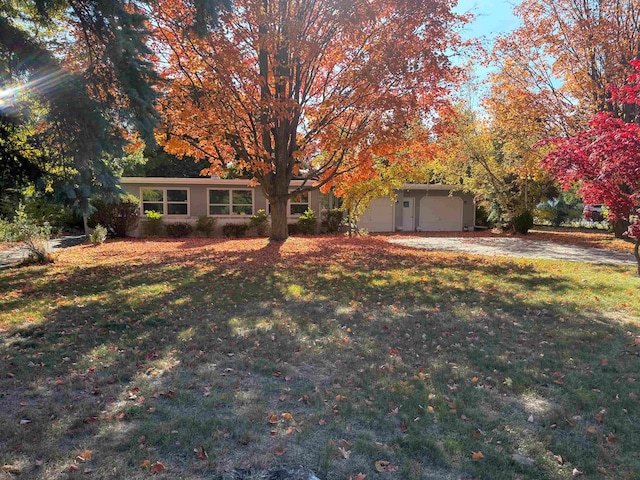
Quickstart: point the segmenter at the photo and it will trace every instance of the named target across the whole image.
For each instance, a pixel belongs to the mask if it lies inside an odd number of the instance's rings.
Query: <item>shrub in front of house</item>
[[[338,232],[342,224],[344,212],[339,209],[332,209],[328,211],[327,210],[325,218],[321,222],[322,231],[326,233],[333,234]]]
[[[299,227],[300,226],[296,223],[292,224],[288,224],[288,234],[291,235],[297,235],[301,234]]]
[[[13,221],[6,227],[8,231],[7,236],[11,237],[12,241],[21,242],[28,253],[28,262],[45,263],[53,263],[53,258],[50,252],[49,245],[49,239],[51,235],[51,226],[46,222],[41,225],[37,224],[33,219],[29,217],[23,204],[20,204],[15,214]]]
[[[512,218],[512,223],[514,230],[518,233],[523,234],[527,234],[529,230],[533,227],[533,214],[528,210],[526,210],[521,213],[517,215]]]
[[[300,234],[309,235],[317,233],[317,219],[312,209],[308,209],[301,215],[297,223],[299,232]]]
[[[164,233],[164,223],[162,218],[162,214],[154,211],[145,211],[146,219],[142,223],[141,227],[143,236],[146,237],[161,237]]]
[[[204,216],[199,216],[196,222],[195,229],[198,232],[202,233],[204,236],[209,237],[213,236],[215,226],[217,222],[216,218],[203,215]]]
[[[99,224],[94,227],[93,231],[89,237],[90,243],[94,245],[98,245],[104,243],[107,237],[107,232],[108,234],[107,228]]]
[[[98,224],[103,225],[112,234],[118,237],[126,237],[128,231],[133,229],[138,221],[139,203],[138,198],[132,195],[124,195],[115,202],[111,203],[107,203],[100,199],[95,199],[90,201],[96,210],[91,216],[89,220],[89,226],[92,227]]]
[[[250,228],[255,228],[257,235],[261,236],[265,236],[267,233],[269,225],[268,216],[264,209],[259,209],[256,214],[251,216],[249,224]]]
[[[180,222],[178,223],[170,223],[165,225],[165,229],[167,236],[174,238],[181,238],[188,237],[192,233],[193,229],[191,225],[187,223]]]
[[[223,235],[228,238],[241,238],[245,236],[249,228],[249,224],[245,223],[237,224],[228,223],[230,224],[225,224],[222,228]]]

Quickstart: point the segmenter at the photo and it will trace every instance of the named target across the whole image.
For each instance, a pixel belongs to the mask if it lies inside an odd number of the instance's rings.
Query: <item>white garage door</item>
[[[420,202],[419,227],[419,231],[463,231],[463,200],[459,197],[431,197],[427,196],[422,198]]]
[[[389,198],[379,199],[373,200],[358,222],[358,227],[365,229],[370,232],[393,232],[393,211],[394,205]]]

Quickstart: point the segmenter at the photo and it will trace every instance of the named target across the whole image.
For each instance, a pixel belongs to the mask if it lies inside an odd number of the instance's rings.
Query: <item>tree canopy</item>
[[[599,111],[613,111],[615,106],[608,101],[607,85],[621,84],[632,71],[628,62],[637,58],[640,53],[640,0],[635,0],[525,0],[513,10],[522,23],[516,30],[498,38],[491,58],[499,68],[492,82],[514,92],[527,92],[535,98],[535,109],[522,109],[521,116],[533,122],[542,123],[551,134],[571,134],[585,127],[591,115]],[[625,112],[616,110],[615,115],[622,116]]]
[[[114,192],[117,182],[106,159],[125,155],[124,147],[138,136],[152,147],[158,118],[155,106],[157,77],[148,47],[149,25],[147,2],[131,2],[124,0],[29,0],[21,2],[0,0],[0,127],[4,133],[0,151],[4,166],[1,171],[0,189],[17,188],[43,174],[47,174],[49,184],[69,199],[79,211],[86,213],[90,207],[88,201],[95,187]],[[200,30],[216,23],[218,10],[228,4],[226,0],[214,1],[199,0],[193,3],[196,19],[193,27]]]
[[[612,221],[622,220],[629,221],[640,204],[640,129],[639,118],[628,118],[631,122],[625,122],[623,118],[618,118],[611,112],[599,112],[591,118],[588,128],[570,137],[557,137],[544,140],[542,144],[551,144],[556,148],[543,158],[543,164],[567,189],[577,183],[581,186],[579,191],[585,202],[594,204],[603,203],[609,208],[609,215]],[[632,61],[637,73],[629,76],[624,86],[613,86],[609,88],[612,98],[620,104],[640,105],[640,61]],[[638,242],[640,242],[640,223],[636,217],[635,223],[627,232],[636,239],[636,257],[638,261],[638,272],[640,276],[640,258],[638,254]]]
[[[286,202],[291,195],[328,184],[335,176],[371,163],[377,152],[400,142],[412,121],[432,122],[437,111],[447,107],[447,92],[458,71],[448,61],[447,52],[460,44],[456,28],[464,19],[451,13],[452,2],[448,1],[281,0],[237,0],[229,11],[222,12],[220,28],[198,33],[194,27],[197,21],[190,1],[164,0],[154,6],[156,52],[166,87],[162,93],[161,111],[170,137],[163,143],[167,152],[209,160],[211,173],[222,173],[230,166],[247,172],[258,181],[271,204],[273,240],[281,240],[287,237]],[[302,186],[290,192],[290,182],[294,177],[305,180]],[[401,161],[398,156],[388,161]]]

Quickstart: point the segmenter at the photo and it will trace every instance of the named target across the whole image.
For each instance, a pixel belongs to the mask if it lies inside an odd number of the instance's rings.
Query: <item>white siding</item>
[[[446,197],[427,196],[420,199],[419,231],[463,231],[463,200],[459,197]]]
[[[394,205],[389,198],[380,198],[372,201],[368,208],[360,218],[358,222],[358,227],[365,229],[370,232],[391,232],[394,230],[393,225],[393,221]]]

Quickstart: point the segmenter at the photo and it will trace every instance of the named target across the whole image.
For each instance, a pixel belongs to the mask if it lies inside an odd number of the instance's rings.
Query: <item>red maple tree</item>
[[[589,128],[579,132],[571,137],[546,139],[536,145],[551,144],[556,148],[542,159],[542,164],[566,189],[577,183],[581,186],[579,191],[585,203],[592,204],[604,203],[608,208],[610,221],[631,221],[640,202],[640,128],[638,116],[626,117],[636,121],[627,122],[608,113],[601,113],[594,114],[589,123]],[[631,61],[637,72],[628,77],[626,85],[609,87],[612,101],[622,103],[628,106],[640,105],[640,61]],[[640,224],[637,216],[625,234],[637,240],[634,251],[638,266],[638,273],[640,276]]]

